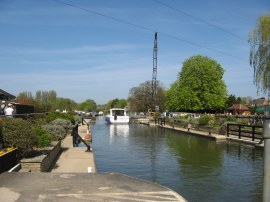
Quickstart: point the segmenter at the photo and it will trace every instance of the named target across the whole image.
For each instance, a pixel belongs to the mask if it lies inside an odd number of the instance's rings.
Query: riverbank
[[[194,128],[186,128],[180,127],[176,125],[173,126],[169,124],[158,124],[152,121],[151,122],[149,118],[140,118],[133,122],[135,123],[148,125],[153,127],[154,126],[160,127],[173,130],[184,132],[190,135],[194,135],[207,138],[212,139],[216,141],[232,141],[239,142],[252,145],[259,148],[264,148],[264,143],[260,144],[258,142],[252,141],[248,138],[243,137],[240,139],[236,137],[228,137],[225,135],[221,135],[210,130],[210,129],[207,131],[200,131]]]

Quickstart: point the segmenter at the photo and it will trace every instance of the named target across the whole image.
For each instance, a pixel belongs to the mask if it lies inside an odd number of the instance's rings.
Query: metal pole
[[[264,176],[263,193],[263,202],[269,202],[270,200],[270,117],[266,117],[263,124],[263,129],[264,147]]]

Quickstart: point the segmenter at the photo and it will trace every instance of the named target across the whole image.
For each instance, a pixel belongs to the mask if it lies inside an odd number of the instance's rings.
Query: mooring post
[[[264,175],[263,192],[263,202],[269,202],[270,200],[270,117],[268,116],[267,116],[264,121],[263,126],[263,130],[264,148]]]

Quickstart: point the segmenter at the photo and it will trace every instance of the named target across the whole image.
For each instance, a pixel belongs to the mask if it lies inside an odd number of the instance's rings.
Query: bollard
[[[263,202],[269,202],[270,200],[270,117],[266,117],[263,124],[263,129],[264,147],[264,175],[263,192]]]

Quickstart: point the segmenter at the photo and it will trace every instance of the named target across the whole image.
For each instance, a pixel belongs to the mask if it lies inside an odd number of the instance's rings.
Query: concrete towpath
[[[185,199],[175,192],[163,186],[150,182],[140,180],[124,175],[112,173],[95,173],[91,174],[87,173],[31,173],[27,172],[23,173],[9,173],[7,172],[0,175],[0,201],[7,202],[24,202],[29,201],[52,202],[77,202],[84,201],[82,202],[93,201],[136,202],[140,201],[143,202],[165,201],[176,202],[176,201],[181,202],[187,201]]]
[[[69,135],[61,142],[62,152],[59,157],[51,171],[53,173],[96,173],[96,169],[95,160],[94,150],[92,148],[92,152],[86,152],[86,147],[73,147],[73,136]],[[83,139],[84,137],[87,129],[86,125],[80,125],[78,129],[79,134]]]

